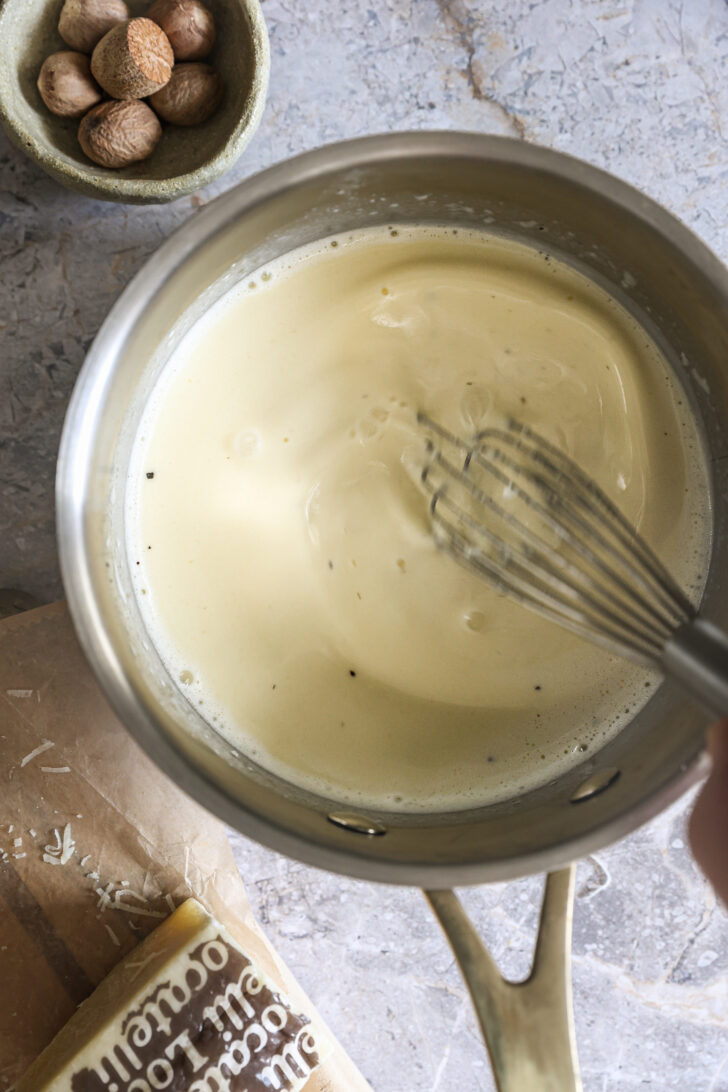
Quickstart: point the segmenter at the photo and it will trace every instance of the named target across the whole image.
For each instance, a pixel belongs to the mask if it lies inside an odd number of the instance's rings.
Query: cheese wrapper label
[[[48,1092],[63,1087],[75,1092],[152,1092],[159,1089],[184,1089],[188,1092],[265,1092],[272,1090],[300,1091],[331,1049],[313,1029],[307,1016],[294,1012],[287,998],[223,928],[196,900],[190,898],[119,964],[80,1008],[22,1079],[16,1092]]]
[[[372,1092],[369,1086],[255,921],[223,826],[191,800],[146,758],[109,709],[84,659],[64,604],[56,604],[0,621],[0,1083],[0,1092],[86,1092],[229,1092]]]

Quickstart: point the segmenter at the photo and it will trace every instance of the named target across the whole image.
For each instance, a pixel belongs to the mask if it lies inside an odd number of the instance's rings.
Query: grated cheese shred
[[[43,753],[54,746],[53,742],[48,740],[44,740],[43,743],[30,752],[22,759],[20,765],[22,769],[24,767],[36,757]]]

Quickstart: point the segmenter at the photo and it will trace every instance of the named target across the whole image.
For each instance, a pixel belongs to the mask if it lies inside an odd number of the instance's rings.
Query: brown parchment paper
[[[9,1089],[94,988],[127,953],[186,897],[195,895],[317,1028],[325,1029],[320,1017],[255,922],[223,826],[175,787],[141,752],[106,704],[77,643],[65,604],[59,603],[0,621],[0,1089]],[[305,1085],[305,1092],[371,1092],[370,1087],[327,1028],[322,1033],[334,1049]]]

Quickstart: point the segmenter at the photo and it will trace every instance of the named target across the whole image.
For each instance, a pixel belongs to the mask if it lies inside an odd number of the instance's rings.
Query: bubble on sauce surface
[[[358,422],[356,431],[359,439],[365,442],[378,438],[382,435],[384,426],[389,419],[390,414],[387,410],[378,406],[374,406],[370,411],[367,416]]]
[[[472,632],[479,632],[483,630],[486,622],[486,618],[484,613],[476,609],[469,609],[463,616],[463,621],[466,627]]]
[[[241,459],[246,460],[254,457],[259,453],[262,443],[261,436],[257,431],[248,429],[237,433],[233,441],[233,449],[235,454]]]
[[[460,400],[460,413],[463,424],[468,433],[476,432],[483,427],[486,417],[492,408],[492,398],[489,392],[482,386],[473,384],[467,387]]]
[[[381,429],[377,423],[369,417],[360,421],[357,426],[357,434],[359,439],[364,442],[371,441],[381,434]]]

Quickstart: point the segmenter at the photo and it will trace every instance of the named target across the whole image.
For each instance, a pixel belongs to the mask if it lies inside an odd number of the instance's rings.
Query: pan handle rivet
[[[356,814],[348,813],[332,813],[327,816],[328,821],[334,825],[352,832],[368,836],[381,836],[387,833],[387,828],[381,823]]]
[[[621,771],[614,767],[608,767],[594,773],[576,789],[570,798],[571,804],[577,804],[592,798],[601,793],[614,784],[619,777]]]

